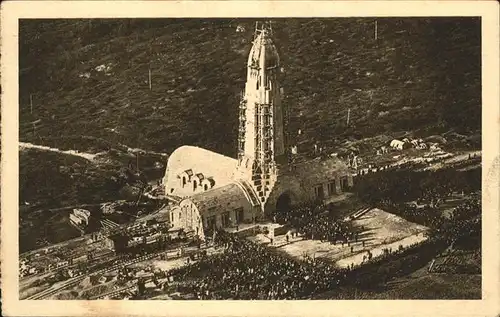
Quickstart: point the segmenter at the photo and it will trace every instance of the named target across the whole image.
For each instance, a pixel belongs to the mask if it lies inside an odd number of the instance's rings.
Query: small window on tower
[[[265,118],[265,123],[266,125],[270,125],[271,123],[271,119],[270,115],[266,115]]]
[[[256,83],[256,89],[259,89],[260,85],[260,77],[259,77]]]

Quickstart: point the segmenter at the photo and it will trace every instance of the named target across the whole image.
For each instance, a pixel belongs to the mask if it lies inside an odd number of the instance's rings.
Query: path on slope
[[[467,152],[460,154],[455,155],[449,158],[447,158],[439,162],[435,162],[423,169],[425,170],[437,170],[448,166],[452,164],[457,163],[468,160],[471,157],[479,157],[482,155],[482,151],[467,151]]]
[[[48,151],[55,152],[67,155],[77,156],[92,161],[99,155],[106,152],[101,152],[93,154],[93,153],[82,152],[75,150],[63,150],[56,148],[51,147],[42,145],[39,145],[27,142],[19,142],[20,150],[29,149],[35,149],[43,151]],[[119,144],[120,147],[126,148],[127,152],[132,153],[141,153],[146,154],[157,155],[166,157],[169,154],[158,152],[145,150],[137,148],[132,148],[123,144]]]
[[[45,151],[55,152],[67,155],[69,155],[81,157],[90,161],[93,161],[98,154],[94,154],[76,151],[77,150],[61,150],[59,149],[46,146],[32,144],[32,143],[23,142],[19,142],[19,144],[20,150],[29,149],[35,149]]]
[[[384,249],[398,250],[399,246],[407,247],[407,246],[420,243],[428,239],[423,233],[419,233],[391,243],[387,244],[383,244],[376,247],[370,250],[374,258],[384,255]],[[341,259],[336,262],[337,265],[344,268],[349,267],[352,263],[356,266],[361,265],[364,261],[363,256],[367,256],[367,252],[361,252],[352,256]]]

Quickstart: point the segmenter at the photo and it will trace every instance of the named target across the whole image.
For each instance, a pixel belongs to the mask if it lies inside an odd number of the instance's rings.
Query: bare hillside
[[[254,20],[174,19],[129,20],[24,20],[20,22],[20,100],[21,140],[60,147],[79,147],[83,151],[96,146],[91,144],[75,142],[74,137],[85,136],[103,138],[111,144],[119,143],[167,153],[183,144],[199,145],[229,155],[235,155],[238,95],[244,85],[246,60],[252,37]],[[400,131],[414,131],[426,135],[452,130],[466,135],[480,131],[481,98],[480,83],[480,20],[472,18],[393,18],[377,19],[378,31],[375,39],[373,18],[337,18],[333,19],[274,19],[273,31],[285,70],[283,85],[287,96],[286,103],[290,110],[290,132],[292,141],[308,144],[315,140],[333,146],[346,138],[356,139]],[[351,108],[351,126],[346,130],[346,114]],[[152,73],[152,91],[148,85],[149,67]],[[235,32],[238,25],[245,26],[245,32]],[[296,134],[299,128],[303,132],[299,139]],[[32,114],[30,107],[30,94],[33,101]]]

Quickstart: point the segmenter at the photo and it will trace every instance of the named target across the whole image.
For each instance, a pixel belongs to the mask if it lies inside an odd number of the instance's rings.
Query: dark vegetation
[[[94,219],[100,219],[99,203],[113,201],[121,199],[136,202],[139,193],[147,186],[144,174],[138,172],[134,169],[135,165],[127,166],[127,160],[114,155],[110,151],[106,158],[106,164],[97,164],[83,158],[51,152],[43,152],[35,150],[22,150],[20,154],[19,184],[20,188],[20,251],[22,252],[51,243],[57,243],[78,236],[79,232],[69,224],[68,216],[72,209],[67,207],[76,207],[80,206],[91,211]],[[145,209],[142,205],[138,208],[122,208],[124,213],[108,216],[113,220],[121,224],[124,219],[129,219],[131,214],[135,215],[139,209]]]
[[[22,150],[20,156],[20,204],[29,203],[29,209],[36,208],[53,208],[83,204],[99,203],[123,199],[128,200],[135,200],[139,191],[148,185],[145,173],[137,171],[134,159],[117,157],[110,151],[106,157],[106,164],[91,162],[83,158],[51,152],[32,150]],[[43,164],[43,162],[50,162],[50,164]]]
[[[24,199],[31,203],[36,202],[40,205],[54,207],[61,207],[69,204],[82,203],[103,202],[118,199],[117,194],[121,186],[117,171],[112,169],[108,169],[104,166],[98,166],[82,158],[50,152],[42,152],[35,150],[26,150],[20,152],[20,190],[21,204]],[[51,164],[43,164],[44,161]]]
[[[77,147],[83,150],[94,146],[66,138],[91,136],[106,139],[113,147],[116,143],[169,153],[182,144],[199,145],[234,157],[236,149],[238,93],[243,89],[246,73],[245,65],[253,30],[254,20],[179,19],[73,20],[21,20],[20,25],[20,139],[66,148]],[[481,109],[480,70],[480,20],[475,18],[378,18],[378,40],[374,40],[374,18],[338,18],[334,19],[276,19],[272,28],[285,70],[283,81],[287,105],[290,109],[290,129],[292,141],[309,143],[316,139],[331,147],[348,138],[357,139],[404,130],[418,131],[427,135],[449,131],[460,134],[479,134]],[[345,128],[347,108],[351,108],[351,126]],[[96,66],[111,65],[108,73],[95,71]],[[149,66],[152,71],[152,91],[147,84]],[[247,27],[244,33],[234,32],[238,23]],[[33,114],[30,113],[29,94],[33,94]],[[293,140],[299,127],[303,132],[301,139]],[[34,134],[32,123],[39,119]],[[79,77],[87,72],[90,78]]]
[[[69,212],[68,211],[55,213],[45,210],[26,210],[24,206],[20,206],[19,249],[20,253],[45,246],[49,244],[53,244],[74,238],[80,236],[79,230],[72,226],[69,222],[68,216]]]

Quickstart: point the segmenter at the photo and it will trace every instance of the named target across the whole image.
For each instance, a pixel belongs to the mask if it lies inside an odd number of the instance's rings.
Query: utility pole
[[[375,40],[379,39],[378,38],[378,24],[376,19],[375,21],[374,36]]]
[[[31,93],[30,95],[30,114],[32,114],[33,110],[33,97]]]
[[[347,120],[347,126],[349,126],[350,114],[350,108],[348,109]]]
[[[136,169],[138,173],[139,171],[139,152],[137,152],[136,155]]]
[[[152,90],[151,74],[151,68],[149,68],[149,89]]]

